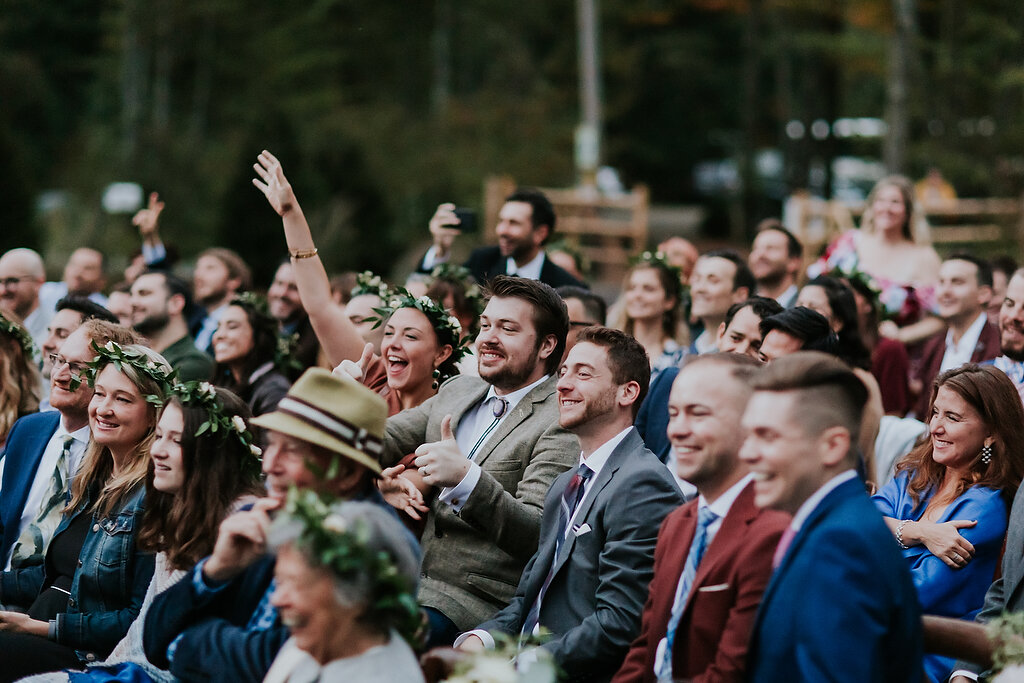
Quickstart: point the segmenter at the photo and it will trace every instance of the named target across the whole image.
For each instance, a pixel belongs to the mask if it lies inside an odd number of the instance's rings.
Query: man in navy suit
[[[669,472],[646,447],[631,423],[649,382],[649,362],[641,344],[621,331],[596,326],[582,329],[573,348],[561,366],[558,385],[560,425],[577,436],[582,449],[577,466],[557,477],[546,496],[538,549],[525,568],[511,603],[488,621],[455,642],[463,647],[494,645],[489,631],[503,632],[514,637],[530,636],[539,627],[546,627],[554,636],[543,645],[572,680],[607,681],[614,674],[639,630],[641,612],[653,568],[654,549],[661,521],[684,501]]]
[[[556,217],[553,207],[545,195],[537,190],[519,189],[507,197],[499,213],[499,222],[495,229],[499,245],[480,247],[474,250],[464,265],[482,285],[497,275],[513,275],[538,280],[555,288],[568,285],[586,287],[585,283],[581,282],[546,257],[542,246],[549,242],[555,230]],[[436,266],[447,261],[455,237],[461,234],[459,228],[460,220],[454,212],[455,206],[449,203],[440,205],[429,223],[434,244],[420,261],[419,272],[429,273]]]
[[[92,342],[102,345],[111,340],[121,344],[134,343],[140,338],[127,328],[96,319],[87,321],[66,337],[56,352],[50,379],[50,404],[53,410],[23,417],[14,424],[0,458],[3,470],[0,500],[0,563],[8,569],[40,564],[56,525],[35,524],[44,508],[54,508],[48,501],[55,500],[54,494],[70,491],[70,482],[83,457],[90,438],[88,408],[93,392],[82,377],[82,371],[95,355],[91,347]],[[54,514],[59,522],[59,508]]]
[[[761,683],[801,681],[880,681],[905,683],[922,680],[922,644],[920,605],[907,566],[892,535],[867,496],[862,481],[855,475],[857,435],[868,390],[848,367],[833,357],[817,352],[799,352],[771,362],[754,381],[754,391],[742,420],[747,436],[740,454],[754,474],[755,505],[793,513],[793,520],[781,539],[773,561],[777,568],[763,596],[748,653],[749,680]]]

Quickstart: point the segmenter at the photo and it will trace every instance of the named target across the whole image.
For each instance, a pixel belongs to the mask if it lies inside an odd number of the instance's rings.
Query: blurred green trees
[[[278,155],[302,199],[330,268],[370,267],[388,273],[400,251],[423,238],[426,221],[440,200],[479,206],[482,177],[504,172],[533,185],[573,184],[572,141],[577,118],[575,4],[535,0],[500,2],[320,0],[300,4],[247,0],[65,0],[55,3],[7,0],[0,8],[0,177],[0,250],[27,243],[58,255],[83,242],[126,255],[137,242],[126,216],[108,217],[98,206],[103,188],[112,181],[135,181],[165,198],[164,236],[187,255],[213,243],[231,245],[252,261],[263,283],[284,251],[278,221],[249,182],[254,156],[265,147]],[[916,176],[936,164],[964,195],[1013,194],[1022,190],[1024,126],[1018,115],[1024,96],[1024,5],[1003,0],[601,0],[601,41],[605,102],[605,162],[619,168],[626,183],[647,182],[657,202],[704,201],[693,185],[693,166],[702,159],[735,158],[746,182],[738,202],[747,223],[775,209],[753,171],[754,152],[771,147],[782,152],[784,190],[805,184],[809,167],[840,153],[882,157],[881,141],[792,139],[784,133],[787,122],[891,114],[894,38],[906,49],[904,170]],[[910,33],[893,34],[897,8],[911,11]],[[48,189],[48,212],[42,221],[36,201]]]

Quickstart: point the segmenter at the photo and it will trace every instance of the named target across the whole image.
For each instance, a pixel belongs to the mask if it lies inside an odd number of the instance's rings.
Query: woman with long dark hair
[[[635,338],[645,347],[652,367],[652,379],[665,368],[678,366],[686,352],[686,330],[680,323],[682,307],[682,287],[679,270],[669,266],[661,255],[645,252],[637,263],[628,271],[623,284],[623,306],[618,319],[611,325]]]

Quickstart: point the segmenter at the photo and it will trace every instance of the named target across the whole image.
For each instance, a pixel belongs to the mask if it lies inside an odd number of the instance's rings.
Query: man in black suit
[[[623,661],[630,643],[639,632],[640,616],[653,570],[654,547],[661,521],[684,501],[669,472],[647,448],[631,423],[649,382],[649,365],[642,345],[624,333],[600,326],[581,330],[576,344],[562,365],[558,385],[560,426],[577,435],[582,449],[578,466],[561,475],[550,488],[545,503],[538,549],[525,569],[512,602],[489,621],[455,641],[465,649],[494,644],[489,631],[503,632],[516,637],[530,636],[542,625],[554,634],[543,646],[572,680],[608,681]]]
[[[499,213],[499,221],[495,229],[499,244],[474,249],[465,265],[480,284],[484,284],[497,275],[513,275],[538,280],[555,288],[568,285],[587,286],[548,259],[542,247],[550,240],[555,231],[556,216],[551,203],[543,193],[530,189],[518,189],[506,199]],[[447,203],[439,206],[430,222],[430,230],[434,244],[421,259],[418,270],[428,274],[436,266],[448,260],[454,239],[462,232],[456,227],[460,224],[453,204]]]

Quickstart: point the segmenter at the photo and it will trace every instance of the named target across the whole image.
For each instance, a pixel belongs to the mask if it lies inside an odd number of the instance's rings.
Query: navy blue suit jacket
[[[55,410],[26,416],[15,422],[10,431],[3,454],[4,465],[0,503],[0,564],[4,563],[18,537],[21,517],[41,459],[47,444],[57,429],[60,421],[60,413]]]
[[[857,477],[841,484],[822,500],[801,527],[765,591],[752,636],[748,658],[749,680],[759,683],[823,682],[828,681],[914,683],[922,679],[922,638],[920,605],[908,568],[891,532],[866,494],[863,483]]]
[[[648,392],[637,414],[634,424],[644,441],[646,446],[664,463],[669,463],[671,444],[667,436],[667,429],[669,420],[668,411],[668,404],[670,392],[675,379],[678,375],[679,367],[670,367],[661,371],[650,385]]]
[[[479,283],[484,284],[488,282],[496,276],[506,274],[507,257],[501,255],[499,246],[494,245],[475,248],[471,253],[464,265]],[[577,279],[569,273],[545,257],[538,280],[555,288],[562,286],[576,286],[589,289],[587,284]],[[423,273],[430,273],[423,266],[423,258],[421,258],[417,270]]]

